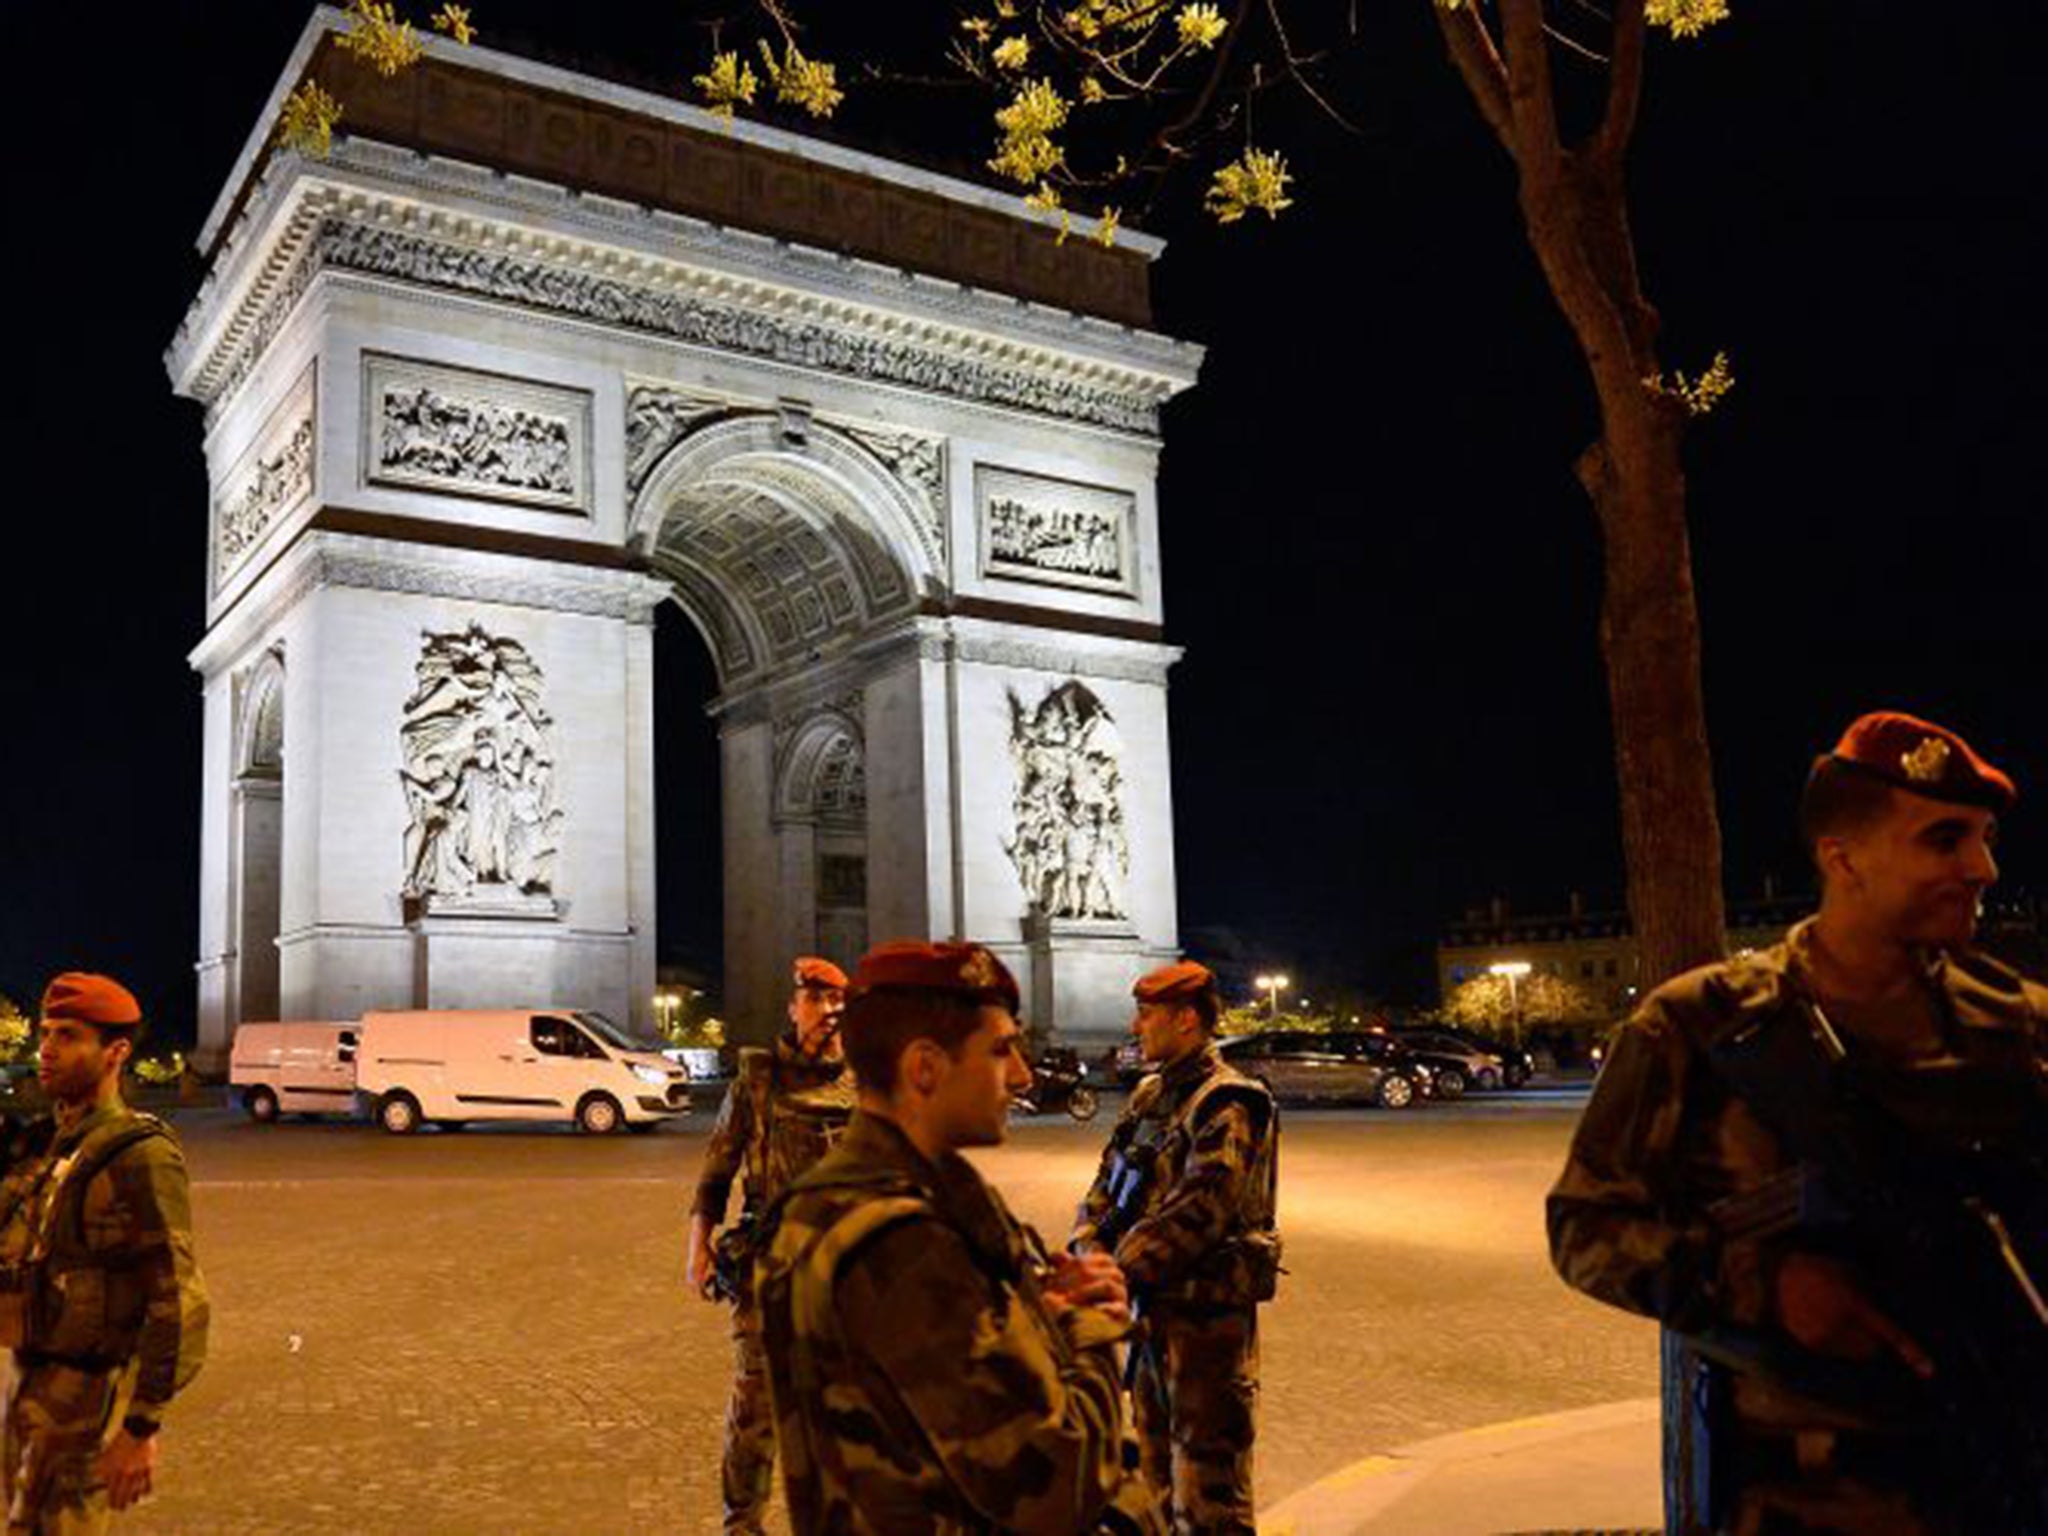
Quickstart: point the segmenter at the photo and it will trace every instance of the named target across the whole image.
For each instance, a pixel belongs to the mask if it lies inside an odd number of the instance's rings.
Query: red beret
[[[1133,996],[1141,1003],[1186,1002],[1204,993],[1215,989],[1215,978],[1208,968],[1196,962],[1182,960],[1157,969],[1140,978],[1133,986]]]
[[[854,990],[860,993],[883,988],[949,993],[980,1003],[997,1004],[1016,1014],[1021,1004],[1018,986],[1010,971],[988,948],[975,943],[896,940],[878,945],[860,959],[854,979]]]
[[[1820,762],[1835,761],[1932,800],[1973,805],[2003,813],[2018,797],[2012,778],[1980,757],[1960,736],[1940,726],[1900,712],[1875,712],[1860,717],[1849,726],[1832,752]]]
[[[66,1018],[109,1027],[128,1027],[141,1023],[142,1015],[139,1005],[131,993],[112,978],[93,973],[67,972],[57,976],[48,985],[41,1000],[41,1013],[44,1018]]]
[[[800,956],[794,962],[793,985],[799,989],[832,989],[845,990],[849,984],[847,976],[838,966],[828,959],[811,956]]]

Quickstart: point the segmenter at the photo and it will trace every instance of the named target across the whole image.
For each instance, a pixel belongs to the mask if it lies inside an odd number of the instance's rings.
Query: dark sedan
[[[1363,1034],[1325,1034],[1303,1031],[1267,1031],[1225,1040],[1221,1047],[1226,1062],[1265,1083],[1282,1102],[1300,1104],[1372,1103],[1385,1108],[1408,1108],[1419,1096],[1418,1084],[1425,1076],[1393,1042]]]

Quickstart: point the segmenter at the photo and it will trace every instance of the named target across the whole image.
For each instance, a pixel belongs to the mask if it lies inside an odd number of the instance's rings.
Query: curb
[[[1258,1517],[1261,1536],[1400,1536],[1472,1536],[1510,1531],[1618,1529],[1651,1532],[1662,1530],[1659,1399],[1641,1398],[1577,1410],[1517,1419],[1440,1436],[1356,1461],[1281,1501]]]

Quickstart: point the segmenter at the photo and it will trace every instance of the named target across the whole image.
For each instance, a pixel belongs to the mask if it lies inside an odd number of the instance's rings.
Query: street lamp
[[[1267,993],[1269,1001],[1269,1018],[1277,1020],[1277,1000],[1280,992],[1290,985],[1290,979],[1282,973],[1256,976],[1254,985]]]
[[[1531,962],[1516,960],[1492,963],[1488,968],[1490,974],[1507,978],[1510,991],[1512,1023],[1516,1043],[1519,1048],[1522,1035],[1522,1022],[1518,986],[1520,979],[1531,973]]]

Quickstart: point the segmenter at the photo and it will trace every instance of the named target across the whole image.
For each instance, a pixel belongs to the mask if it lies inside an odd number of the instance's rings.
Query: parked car
[[[1519,1045],[1498,1039],[1484,1037],[1464,1028],[1446,1024],[1419,1026],[1403,1033],[1414,1033],[1421,1029],[1434,1036],[1446,1036],[1475,1052],[1499,1057],[1501,1064],[1500,1086],[1511,1089],[1523,1087],[1535,1070],[1535,1058],[1532,1052]],[[1474,1086],[1484,1087],[1493,1086],[1474,1077]]]
[[[1505,1061],[1491,1049],[1481,1047],[1447,1030],[1431,1027],[1404,1029],[1396,1035],[1400,1043],[1431,1068],[1438,1097],[1456,1100],[1472,1087],[1489,1090],[1501,1087],[1505,1079]]]
[[[1415,1064],[1404,1062],[1393,1044],[1383,1048],[1368,1044],[1370,1037],[1281,1030],[1261,1032],[1225,1040],[1220,1048],[1227,1063],[1266,1084],[1282,1103],[1311,1104],[1368,1103],[1391,1109],[1407,1108],[1419,1097]]]

